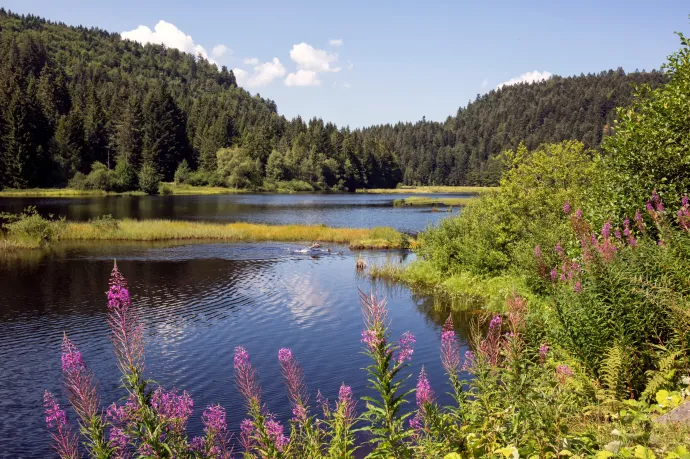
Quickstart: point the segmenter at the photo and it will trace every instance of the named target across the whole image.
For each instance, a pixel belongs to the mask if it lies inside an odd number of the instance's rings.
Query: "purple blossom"
[[[202,413],[202,421],[204,425],[204,431],[208,434],[212,433],[214,434],[223,433],[227,430],[226,413],[224,408],[219,405],[211,405]]]
[[[558,278],[558,272],[556,267],[554,267],[551,271],[550,276],[551,274],[551,280],[554,282],[556,282]]]
[[[499,315],[495,315],[490,322],[489,327],[491,329],[493,329],[500,328],[502,324],[502,317]]]
[[[568,378],[573,376],[573,373],[571,369],[568,365],[558,365],[556,372],[557,377],[561,383],[564,383]]]
[[[645,205],[646,209],[649,213],[651,213],[655,210],[654,209],[651,202],[648,200]]]
[[[474,353],[470,350],[469,350],[465,352],[464,357],[464,361],[461,369],[464,371],[470,371],[474,368],[476,361],[476,357]]]
[[[543,256],[542,255],[541,249],[539,245],[536,245],[534,249],[534,254],[535,258],[539,259]]]
[[[286,348],[281,348],[278,354],[281,370],[291,403],[293,407],[293,414],[296,420],[303,422],[307,420],[307,412],[306,405],[308,402],[308,397],[303,375],[302,369],[294,358],[290,349]]]
[[[580,281],[576,281],[575,286],[574,284],[573,290],[577,293],[581,293],[582,291],[582,286]]]
[[[571,207],[570,203],[566,201],[563,206],[563,212],[567,215],[569,215],[571,211]]]
[[[414,346],[416,342],[416,337],[410,332],[408,331],[403,333],[400,337],[398,341],[399,349],[398,355],[396,361],[400,364],[407,360],[410,361],[414,351]]]
[[[240,425],[240,435],[239,442],[240,444],[246,452],[250,451],[252,447],[255,430],[254,424],[251,419],[244,419]]]
[[[93,374],[86,368],[81,357],[81,354],[65,333],[63,338],[62,349],[62,356],[64,383],[66,391],[69,395],[69,400],[75,411],[84,422],[90,422],[91,419],[98,414],[99,408],[99,399]]]
[[[85,366],[83,361],[81,352],[76,347],[70,339],[65,334],[63,338],[62,347],[62,354],[61,358],[62,362],[62,371],[66,373],[77,372],[83,370]]]
[[[644,231],[644,223],[643,218],[641,213],[638,209],[635,214],[634,218],[636,225],[639,231]]]
[[[235,377],[237,388],[249,404],[255,403],[259,403],[261,395],[261,391],[257,379],[256,371],[250,361],[249,355],[244,347],[238,345],[234,352],[234,363]]]
[[[690,200],[687,195],[683,195],[682,199],[681,200],[681,204],[683,207],[687,207],[690,206]]]
[[[608,239],[610,237],[612,226],[609,220],[603,225],[601,232],[601,234],[604,239]]]
[[[184,430],[187,422],[193,411],[193,401],[190,395],[185,391],[179,395],[174,391],[167,391],[159,386],[151,397],[151,405],[161,418],[169,423],[169,426],[175,430],[180,432]]]
[[[431,403],[434,397],[434,393],[431,387],[425,371],[423,366],[419,376],[416,391],[416,398],[418,407],[423,407],[427,404]]]
[[[48,427],[55,430],[51,434],[53,441],[53,447],[61,459],[75,459],[79,457],[78,446],[78,437],[72,432],[67,420],[65,412],[58,404],[52,393],[46,390],[44,393],[43,401],[45,410],[46,420]]]
[[[117,359],[122,371],[128,373],[136,370],[140,372],[143,370],[144,350],[144,331],[136,313],[131,306],[131,302],[126,280],[119,270],[115,261],[109,282],[110,287],[107,293],[108,303],[108,321],[111,331],[111,337]]]
[[[575,217],[578,219],[582,219],[583,215],[582,210],[578,208],[575,213]]]
[[[546,343],[542,343],[539,348],[539,359],[542,364],[545,360],[549,351],[549,347]]]
[[[373,352],[383,343],[383,339],[378,336],[379,334],[374,330],[364,330],[361,334],[361,342],[366,344],[369,349]]]
[[[422,427],[422,421],[421,417],[418,412],[414,417],[410,418],[409,423],[410,428],[416,431],[421,431]]]
[[[663,203],[660,197],[656,191],[654,191],[652,195],[652,201],[654,202],[655,210],[660,213],[664,211],[664,208]]]
[[[284,435],[283,431],[283,427],[277,420],[271,419],[265,422],[266,432],[269,438],[275,445],[278,450],[282,451],[289,441],[289,439]]]
[[[614,231],[614,235],[616,239],[621,240],[622,237],[620,229],[616,228]]]
[[[351,387],[346,385],[343,383],[340,388],[338,396],[337,407],[338,411],[342,413],[346,421],[350,422],[354,420],[355,416],[355,409],[356,403],[354,399],[353,394]]]
[[[450,314],[443,327],[443,330],[441,336],[441,358],[443,366],[449,376],[454,376],[457,372],[460,365],[460,347],[453,326],[452,318]]]
[[[558,242],[555,247],[555,251],[560,255],[563,256],[564,252],[562,247],[560,243],[561,242]]]

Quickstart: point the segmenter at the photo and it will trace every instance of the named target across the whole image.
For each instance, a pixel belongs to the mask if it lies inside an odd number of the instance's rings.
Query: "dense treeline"
[[[140,45],[100,29],[68,26],[32,16],[19,16],[0,8],[0,188],[72,186],[120,191],[135,189],[156,192],[159,180],[250,188],[271,189],[282,183],[299,188],[351,190],[361,187],[393,187],[399,183],[447,185],[496,183],[501,171],[501,162],[491,159],[522,140],[529,146],[567,139],[580,139],[586,146],[596,148],[613,118],[613,108],[630,102],[632,94],[631,83],[657,86],[667,78],[660,72],[626,74],[621,70],[570,78],[555,77],[544,83],[506,87],[478,98],[443,123],[425,121],[352,130],[316,119],[306,122],[299,118],[288,120],[278,114],[276,104],[239,88],[231,69],[219,68],[202,58],[157,45]]]

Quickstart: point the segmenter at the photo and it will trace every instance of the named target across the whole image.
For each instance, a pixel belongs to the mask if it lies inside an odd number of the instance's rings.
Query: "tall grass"
[[[416,206],[435,206],[439,205],[446,206],[464,206],[477,199],[474,197],[465,197],[451,198],[445,197],[441,198],[427,197],[421,197],[415,196],[406,198],[394,200],[393,204],[395,207]]]
[[[5,189],[0,191],[0,198],[45,197],[59,197],[63,198],[97,196],[116,196],[120,195],[137,196],[144,196],[145,193],[138,191],[132,191],[120,193],[116,192],[109,192],[101,190],[80,190],[72,188],[34,188],[32,189]]]
[[[104,240],[151,241],[174,240],[194,240],[253,241],[304,242],[315,241],[350,245],[354,249],[381,249],[404,248],[409,244],[406,236],[389,227],[378,227],[370,229],[342,228],[332,228],[321,225],[272,225],[245,223],[231,223],[227,224],[166,220],[139,220],[124,219],[117,222],[117,226],[107,229],[93,223],[83,223],[69,222],[61,236],[61,240]]]
[[[421,194],[426,193],[446,193],[451,194],[455,193],[460,194],[479,194],[498,190],[498,187],[466,186],[398,186],[400,187],[389,189],[357,189],[357,193],[387,194],[394,193],[404,193],[408,194],[415,193]]]

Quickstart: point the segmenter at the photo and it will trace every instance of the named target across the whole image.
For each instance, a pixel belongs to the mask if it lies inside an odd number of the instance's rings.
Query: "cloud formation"
[[[309,70],[319,72],[336,72],[341,71],[339,67],[332,68],[330,63],[334,63],[338,60],[338,55],[329,53],[325,50],[317,49],[306,43],[304,42],[293,46],[290,52],[290,57],[297,65],[299,70]]]
[[[151,43],[164,45],[169,48],[174,48],[195,55],[201,54],[206,59],[214,63],[203,46],[196,44],[191,36],[184,33],[173,24],[160,19],[152,31],[148,26],[140,25],[134,30],[122,32],[120,37],[144,44]],[[218,45],[213,49],[214,57],[219,57],[230,49],[224,45]],[[216,56],[215,54],[217,50],[221,53]]]
[[[258,58],[245,58],[243,61],[243,63],[249,65],[254,65],[252,66],[258,65],[260,61],[259,60]]]
[[[264,63],[258,63],[258,59],[254,60],[252,58],[251,62],[255,64],[251,73],[243,69],[238,68],[232,69],[239,85],[249,87],[258,87],[267,85],[277,78],[282,78],[286,72],[285,68],[276,56],[272,60]]]
[[[337,47],[342,46],[344,43],[345,42],[341,39],[332,39],[328,41],[329,45]]]
[[[211,56],[215,59],[218,59],[223,56],[223,55],[232,53],[232,50],[225,45],[223,44],[218,44],[213,48],[211,52]]]
[[[517,77],[512,78],[509,80],[501,83],[495,88],[499,89],[503,87],[517,84],[522,83],[531,83],[539,81],[548,80],[553,74],[547,71],[542,72],[536,71],[525,73]]]
[[[318,78],[318,74],[316,71],[306,70],[298,70],[297,72],[291,73],[286,77],[285,82],[285,86],[320,86],[323,82]]]

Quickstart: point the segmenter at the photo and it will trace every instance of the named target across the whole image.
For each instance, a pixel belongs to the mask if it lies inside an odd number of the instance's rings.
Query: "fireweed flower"
[[[545,360],[549,351],[549,347],[546,343],[542,343],[539,348],[539,359],[542,364]]]
[[[98,414],[99,408],[99,398],[97,393],[97,389],[93,374],[85,368],[80,352],[65,333],[63,338],[62,347],[62,356],[64,383],[70,403],[77,414],[85,424],[90,422],[92,418]]]
[[[339,390],[338,399],[336,403],[336,407],[337,411],[342,413],[346,421],[350,422],[354,421],[355,417],[355,411],[356,401],[354,400],[353,393],[351,387],[346,385],[343,382]]]
[[[416,337],[410,332],[408,331],[403,333],[400,337],[398,342],[399,348],[397,359],[396,359],[398,364],[402,364],[406,361],[410,361],[414,352],[414,346],[416,343]]]
[[[281,452],[290,440],[286,437],[283,432],[283,427],[277,420],[271,419],[265,422],[266,433],[268,437],[274,444],[276,448]]]
[[[552,282],[556,282],[558,278],[558,272],[556,267],[554,267],[551,271],[550,275],[551,277]]]
[[[500,315],[495,315],[490,322],[489,327],[491,329],[500,328],[502,324],[502,319]]]
[[[292,351],[288,348],[283,348],[279,350],[278,355],[281,370],[291,403],[293,407],[293,414],[296,420],[302,422],[306,421],[307,417],[307,410],[306,405],[308,402],[308,398],[306,386],[304,382],[303,371],[293,356]]]
[[[54,448],[61,459],[75,459],[79,457],[77,436],[72,432],[67,420],[65,412],[59,405],[55,399],[52,393],[46,390],[43,398],[45,410],[46,420],[48,427],[55,430],[51,434]]]
[[[425,371],[423,366],[419,375],[416,390],[416,396],[417,406],[421,408],[432,402],[434,397],[434,393],[431,387]]]
[[[253,423],[251,419],[244,419],[240,425],[240,435],[239,442],[243,449],[248,452],[252,449],[254,441],[253,438],[255,434],[255,428]]]
[[[363,315],[365,323],[365,328],[369,330],[375,330],[383,327],[387,315],[386,300],[384,299],[379,300],[373,293],[368,295],[360,290],[360,297]]]
[[[620,240],[622,239],[622,235],[620,229],[616,228],[614,231],[614,235],[616,239]]]
[[[582,210],[578,208],[575,212],[574,216],[578,219],[582,219],[583,215]]]
[[[202,438],[195,438],[192,442],[192,450],[202,451],[206,447],[211,457],[221,459],[230,458],[232,449],[229,443],[229,435],[227,430],[226,413],[224,408],[219,405],[211,405],[202,413],[202,422],[204,426],[204,431],[206,435],[206,441]]]
[[[444,325],[441,337],[441,358],[442,364],[448,375],[452,376],[456,374],[460,366],[460,347],[453,326],[452,318],[450,314]]]
[[[654,204],[655,210],[660,213],[664,212],[664,206],[662,201],[660,197],[656,191],[654,191],[652,195],[652,200]]]
[[[568,378],[573,376],[573,372],[572,371],[568,365],[558,365],[557,369],[556,370],[556,375],[560,383],[563,384]]]
[[[604,224],[601,231],[601,234],[604,239],[608,239],[610,237],[612,226],[610,222],[611,221],[608,221],[604,223]]]
[[[180,396],[174,391],[166,391],[159,386],[151,397],[151,405],[162,419],[167,423],[169,428],[181,434],[186,427],[187,422],[193,411],[193,400],[185,390]]]
[[[383,339],[379,337],[379,333],[373,330],[364,330],[361,334],[361,342],[366,344],[367,347],[373,352],[383,343]]]
[[[463,364],[461,370],[464,371],[472,371],[475,365],[476,361],[476,358],[475,353],[469,350],[465,352]]]
[[[111,337],[118,363],[123,373],[143,372],[144,356],[144,330],[135,311],[131,306],[131,302],[126,280],[119,270],[115,262],[109,283],[110,287],[107,293],[108,303],[108,321],[111,331]]]
[[[644,232],[645,227],[643,219],[641,212],[637,210],[635,215],[634,218],[636,225],[636,226],[640,232]]]
[[[562,247],[560,243],[560,242],[556,244],[555,249],[556,253],[557,253],[561,256],[565,255]]]
[[[541,249],[539,245],[536,245],[534,249],[534,254],[535,258],[540,259],[541,259],[542,255]]]
[[[563,211],[566,215],[570,214],[571,210],[571,206],[569,202],[566,201],[563,206]]]
[[[261,391],[257,379],[256,371],[250,361],[249,355],[244,347],[238,345],[234,352],[234,365],[236,385],[239,391],[245,398],[248,404],[256,403],[260,403]]]
[[[576,281],[575,285],[573,286],[573,290],[577,293],[581,293],[582,291],[582,286],[580,281]]]

